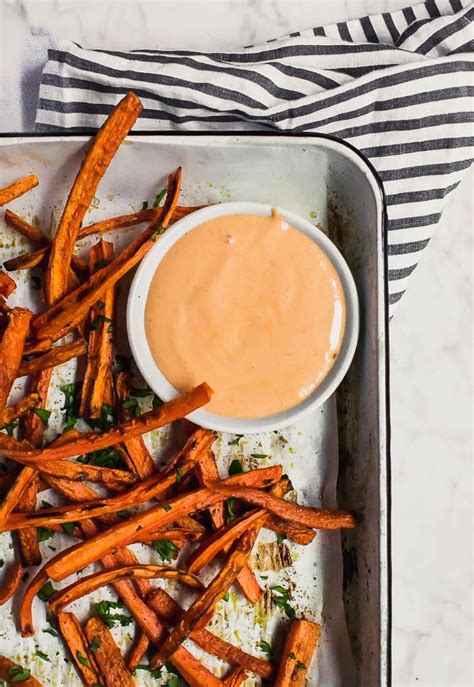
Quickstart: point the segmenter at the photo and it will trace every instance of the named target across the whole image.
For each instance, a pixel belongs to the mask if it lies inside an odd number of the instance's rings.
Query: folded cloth
[[[43,71],[36,123],[37,131],[88,131],[97,129],[124,93],[133,89],[141,99],[145,108],[134,130],[214,131],[218,130],[316,132],[331,134],[349,141],[371,160],[384,184],[388,209],[388,248],[390,316],[406,289],[407,282],[431,237],[451,192],[459,185],[463,172],[469,167],[473,140],[472,77],[474,43],[472,36],[474,4],[465,0],[431,0],[413,7],[304,31],[285,38],[231,52],[140,50],[129,52],[90,50],[64,40],[49,52],[49,59]]]

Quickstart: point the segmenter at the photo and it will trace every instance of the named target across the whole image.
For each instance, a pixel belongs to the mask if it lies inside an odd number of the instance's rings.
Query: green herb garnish
[[[93,321],[90,326],[91,331],[92,330],[98,330],[102,324],[113,321],[110,318],[103,315],[98,315]]]
[[[82,665],[87,666],[85,667],[90,667],[88,660],[84,657],[82,655],[80,651],[77,651],[76,654],[76,658],[78,662]]]
[[[162,507],[166,512],[167,512],[171,511],[172,507],[171,506],[167,504],[163,504]]]
[[[234,498],[229,498],[231,499],[227,499],[225,503],[226,507],[226,522],[229,523],[233,521],[236,517],[234,510],[235,503],[236,499]]]
[[[34,412],[41,420],[45,428],[49,427],[48,426],[50,417],[52,413],[52,411],[40,408],[34,408]]]
[[[152,543],[154,548],[160,556],[163,561],[170,562],[175,558],[178,551],[178,547],[170,540],[157,540]]]
[[[95,639],[94,639],[91,644],[87,647],[87,652],[93,654],[100,648],[101,644],[99,640]]]
[[[53,596],[56,591],[53,586],[49,579],[40,589],[37,594],[38,598],[43,601],[47,601]]]
[[[253,453],[252,452],[251,457],[258,459],[264,459],[269,457],[269,454],[257,453]]]
[[[233,440],[228,442],[228,445],[238,445],[240,441],[243,437],[245,435],[240,434],[236,434],[234,439]]]
[[[37,649],[36,652],[35,652],[38,657],[45,661],[50,662],[48,655]]]
[[[231,463],[229,467],[229,471],[228,472],[229,476],[239,474],[243,472],[243,469],[241,463],[238,459],[234,459]]]
[[[160,206],[161,202],[166,194],[166,189],[163,189],[156,195],[153,207],[156,208]]]
[[[53,531],[47,528],[43,527],[38,527],[37,529],[36,527],[38,543],[39,542],[43,542],[48,540],[53,537],[54,533]]]
[[[230,598],[230,594],[228,590],[224,595],[223,597],[223,601],[228,602]]]
[[[95,605],[98,614],[108,627],[113,628],[117,622],[122,626],[126,626],[134,622],[132,617],[121,614],[116,614],[110,613],[111,609],[122,608],[123,604],[120,602],[112,602],[104,600],[99,602]]]
[[[296,613],[292,607],[289,603],[289,591],[281,586],[276,586],[271,588],[273,601],[279,608],[283,609],[286,614],[288,618],[293,619],[296,617]]]
[[[31,673],[29,669],[25,669],[17,665],[13,665],[8,668],[9,682],[11,683],[15,683],[27,680],[30,677]]]
[[[263,640],[259,643],[259,645],[260,649],[264,652],[270,655],[272,655],[273,652],[272,651],[271,645],[267,642]]]

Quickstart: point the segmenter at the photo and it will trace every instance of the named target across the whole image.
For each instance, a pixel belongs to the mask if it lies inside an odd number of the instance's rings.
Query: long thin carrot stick
[[[109,116],[98,132],[82,163],[81,167],[70,192],[52,244],[49,262],[49,268],[46,273],[45,294],[49,303],[55,303],[67,293],[68,287],[67,276],[80,226],[93,198],[99,183],[116,152],[138,117],[142,109],[141,100],[131,91],[120,102]]]
[[[36,175],[30,175],[30,176],[22,178],[7,187],[0,189],[0,207],[19,197],[39,184],[39,181]]]

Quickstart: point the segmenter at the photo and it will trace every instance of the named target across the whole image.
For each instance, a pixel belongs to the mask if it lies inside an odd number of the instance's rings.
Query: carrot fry
[[[16,284],[14,280],[8,275],[1,270],[0,271],[0,294],[6,298],[10,296],[16,288]]]
[[[4,456],[23,462],[32,462],[67,458],[82,454],[86,454],[108,447],[158,428],[187,415],[208,402],[213,394],[208,384],[204,383],[179,397],[168,402],[157,408],[144,413],[139,417],[130,419],[122,425],[114,427],[99,434],[94,432],[84,433],[80,437],[60,444],[56,442],[41,450],[35,449],[25,442],[17,442],[10,437],[0,436],[0,449]]]
[[[38,393],[31,393],[23,398],[15,405],[0,410],[0,429],[20,418],[27,412],[37,406],[40,402],[41,399]]]
[[[15,562],[11,567],[6,577],[6,579],[0,587],[0,606],[7,602],[15,593],[22,579],[24,572],[25,572],[23,566],[19,562]]]
[[[321,628],[318,624],[305,620],[296,620],[291,623],[285,644],[275,683],[275,687],[303,687],[306,683],[306,675],[319,639]]]
[[[7,187],[0,189],[0,207],[12,201],[38,185],[39,181],[36,175],[30,175],[30,176],[22,178]]]
[[[17,534],[21,556],[25,565],[37,565],[41,564],[42,556],[37,535],[36,527],[31,527],[18,532]],[[21,420],[20,428],[23,438],[36,447],[40,448],[43,442],[44,426],[39,415],[29,411]],[[17,510],[21,512],[36,511],[36,499],[39,486],[38,474],[34,466],[25,466],[23,472],[27,472],[30,476],[27,486],[18,503]],[[34,393],[38,393],[40,397],[39,407],[44,409],[46,405],[49,386],[53,370],[49,368],[32,376],[29,382],[29,390]]]
[[[12,386],[17,376],[21,361],[25,339],[28,332],[32,315],[31,311],[20,308],[14,308],[7,314],[8,322],[1,341],[0,350],[0,410],[5,407]]]
[[[6,495],[3,501],[0,505],[0,530],[5,531],[4,526],[9,516],[18,503],[31,478],[35,476],[35,470],[28,469],[24,468],[18,475],[14,483]]]
[[[142,631],[140,631],[130,649],[127,657],[127,661],[128,667],[130,671],[134,671],[141,662],[143,658],[147,652],[150,645],[150,641],[146,634]]]
[[[312,542],[316,535],[316,533],[311,529],[305,526],[283,520],[269,514],[265,527],[292,540],[296,543],[303,545],[307,545]]]
[[[29,582],[22,596],[19,616],[21,633],[22,637],[27,637],[31,636],[35,633],[32,615],[32,609],[33,601],[35,597],[48,580],[48,574],[43,566]]]
[[[18,377],[35,374],[42,371],[62,364],[76,357],[84,355],[87,351],[87,343],[83,338],[79,340],[53,348],[48,352],[34,359],[22,363],[18,373]]]
[[[23,356],[28,356],[40,353],[44,353],[49,351],[52,349],[53,343],[51,339],[41,339],[43,340],[32,342],[28,342],[24,345]]]
[[[126,456],[125,461],[130,470],[143,479],[153,473],[155,466],[152,458],[141,435],[124,442]],[[130,396],[130,383],[129,374],[120,371],[115,378],[115,389],[119,422],[125,422],[130,418],[130,414],[124,407]]]
[[[71,480],[88,481],[102,483],[106,486],[113,489],[123,489],[125,485],[130,485],[136,483],[137,478],[127,471],[68,461],[47,461],[39,464],[39,471],[57,477],[65,477]]]
[[[77,545],[57,555],[48,562],[47,566],[49,575],[55,580],[63,579],[74,572],[99,559],[106,553],[117,547],[124,546],[140,539],[150,531],[155,531],[175,521],[184,515],[207,508],[220,498],[218,494],[210,492],[206,489],[201,489],[194,492],[176,497],[169,501],[161,503],[156,506],[112,527],[106,531],[88,541]],[[281,466],[273,466],[229,477],[225,482],[232,485],[243,484],[261,487],[273,482],[278,481],[281,477]],[[61,521],[69,521],[68,516],[64,515]]]
[[[20,687],[42,687],[41,683],[29,673],[29,670],[25,670],[20,666],[9,659],[0,655],[0,679],[6,682],[7,685],[20,685]],[[13,681],[15,677],[23,674],[25,675],[21,682],[18,679]]]
[[[114,109],[98,132],[82,163],[67,200],[52,245],[49,260],[49,268],[46,274],[45,290],[46,298],[49,303],[57,303],[68,291],[67,275],[80,226],[92,200],[101,179],[120,145],[123,141],[142,110],[140,100],[133,92],[129,92]]]
[[[103,684],[99,670],[95,660],[95,655],[88,650],[88,643],[78,620],[74,614],[70,613],[59,613],[57,618],[59,630],[72,658],[77,671],[85,687],[95,687]]]
[[[190,631],[190,638],[204,650],[231,664],[236,665],[255,673],[267,679],[271,676],[273,668],[269,661],[256,658],[218,637],[206,629]],[[154,588],[146,598],[147,603],[166,624],[173,625],[178,621],[183,612],[180,606],[167,592],[160,588]]]
[[[86,282],[63,298],[41,315],[37,316],[32,324],[38,339],[47,338],[59,339],[83,320],[92,305],[100,299],[106,291],[141,260],[168,225],[176,205],[181,186],[181,167],[174,173],[169,176],[168,191],[164,206],[157,211],[156,219],[151,222],[150,226],[122,251],[111,263],[94,273]]]
[[[246,678],[247,674],[245,670],[241,669],[235,669],[224,681],[224,685],[227,687],[239,687]]]
[[[265,492],[240,486],[231,487],[223,482],[215,482],[207,485],[210,490],[218,493],[225,497],[234,497],[265,509],[286,520],[292,521],[305,526],[317,529],[329,529],[352,528],[356,526],[357,522],[353,512],[315,508],[300,505],[289,502]]]
[[[214,455],[210,448],[202,457],[196,468],[197,477],[201,486],[205,486],[207,482],[219,480],[219,474]],[[209,510],[214,529],[220,529],[224,524],[224,506],[222,502],[219,502]]]
[[[85,595],[93,592],[101,587],[123,579],[169,579],[178,581],[192,588],[201,589],[203,585],[196,577],[182,572],[174,568],[157,565],[138,565],[134,566],[125,566],[92,574],[82,578],[56,593],[49,601],[52,612],[57,613],[69,604]]]
[[[7,209],[4,216],[5,222],[8,226],[20,234],[39,247],[46,247],[50,245],[50,239],[37,227],[33,225],[17,214],[9,209]]]
[[[167,472],[156,473],[146,480],[132,487],[129,491],[110,498],[99,498],[96,492],[85,485],[77,482],[71,482],[70,488],[75,490],[76,494],[78,489],[90,495],[88,501],[74,508],[69,505],[43,509],[39,512],[12,514],[5,525],[3,531],[19,529],[31,526],[48,526],[55,523],[69,522],[118,512],[155,498],[163,497],[176,481],[178,474],[184,474],[193,468],[200,455],[198,444],[193,449],[189,451],[186,459],[180,466],[180,473],[175,470]],[[45,481],[55,487],[59,480],[48,475],[44,475]],[[73,500],[83,500],[82,497],[73,496]],[[0,523],[0,532],[3,527]]]
[[[90,645],[98,646],[94,656],[107,687],[134,687],[134,681],[125,663],[122,655],[106,625],[99,619],[95,617],[90,617],[85,626],[85,634]]]
[[[35,267],[41,264],[47,255],[48,249],[46,248],[42,248],[30,253],[24,253],[4,261],[3,266],[9,272],[27,269]]]
[[[99,418],[102,407],[105,403],[110,404],[110,399],[105,397],[111,381],[112,347],[112,333],[115,295],[113,287],[104,294],[103,299],[92,308],[90,318],[90,329],[89,334],[87,364],[81,392],[81,401],[79,413],[81,417],[90,418]],[[89,250],[91,273],[95,271],[101,260],[110,261],[113,257],[114,252],[112,244],[101,240]]]
[[[205,616],[208,621],[208,613],[213,610],[235,580],[239,572],[247,561],[256,539],[257,533],[254,529],[250,528],[236,544],[223,567],[202,594],[198,596],[188,609],[182,614],[179,620],[163,643],[159,651],[152,660],[150,665],[154,668],[161,666],[172,656],[176,650],[194,629],[199,629],[199,624]]]

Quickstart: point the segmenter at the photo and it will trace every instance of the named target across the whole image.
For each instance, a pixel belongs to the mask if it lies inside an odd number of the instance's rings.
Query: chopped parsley
[[[148,209],[148,201],[144,200],[146,201],[143,201],[141,210],[143,211],[147,209]]]
[[[52,411],[40,408],[34,408],[34,412],[41,420],[45,428],[49,427],[48,426],[50,417],[52,413]]]
[[[47,633],[55,637],[59,637],[58,630],[59,630],[56,618],[52,615],[50,615],[47,619],[47,621],[50,626],[49,628],[43,630],[43,632]]]
[[[87,652],[93,654],[100,648],[101,644],[99,640],[95,639],[94,639],[91,644],[87,647]]]
[[[279,545],[283,543],[283,542],[286,538],[285,535],[279,534],[277,534],[277,542]]]
[[[141,670],[149,672],[151,676],[155,679],[159,679],[161,676],[161,668],[153,669],[148,665],[144,664],[138,664],[135,669],[136,670]]]
[[[167,504],[163,504],[162,507],[166,512],[167,512],[171,511],[172,507],[171,506]]]
[[[272,651],[271,645],[267,642],[263,640],[262,640],[259,644],[260,649],[265,653],[272,655],[273,652]]]
[[[227,591],[222,598],[223,598],[223,601],[228,602],[230,598],[230,594],[229,591]]]
[[[297,657],[296,656],[294,652],[290,652],[289,655],[290,658],[294,660],[296,660]]]
[[[132,623],[133,619],[127,615],[110,613],[111,609],[122,608],[123,604],[120,602],[112,602],[103,600],[95,604],[96,610],[98,614],[108,627],[113,628],[117,622],[122,626],[126,626]]]
[[[82,665],[87,666],[85,667],[90,667],[88,660],[84,657],[82,655],[80,651],[77,651],[76,654],[76,658],[78,662]]]
[[[40,589],[37,594],[38,598],[43,601],[48,601],[53,596],[56,591],[53,586],[49,579]]]
[[[243,471],[242,465],[240,461],[238,459],[234,459],[230,464],[228,473],[229,475],[230,476],[242,473]]]
[[[178,466],[176,472],[176,480],[175,478],[176,483],[179,483],[182,479],[183,475],[181,467]]]
[[[37,529],[36,527],[38,543],[39,542],[43,542],[48,540],[53,537],[54,533],[53,531],[47,528],[43,527],[38,527]]]
[[[145,388],[131,387],[130,395],[135,397],[138,398],[143,397],[147,397],[151,395],[153,395],[153,391],[146,387]]]
[[[289,603],[289,591],[281,586],[276,586],[271,588],[272,593],[272,597],[275,604],[284,611],[288,618],[293,619],[297,616],[293,608]]]
[[[166,189],[163,189],[156,195],[155,200],[153,206],[155,208],[159,207],[161,203],[161,202],[166,194]]]
[[[14,431],[18,426],[19,422],[16,420],[4,426],[4,428],[9,436],[13,436],[14,432]]]
[[[234,498],[230,498],[225,501],[226,510],[226,522],[229,523],[233,521],[236,517],[234,510],[235,503],[236,499]]]
[[[154,548],[160,556],[163,561],[170,562],[176,557],[178,551],[178,547],[171,541],[167,540],[157,540],[152,543]]]
[[[13,665],[8,668],[8,674],[9,676],[8,681],[11,683],[15,683],[27,680],[30,676],[31,673],[29,669],[25,669],[18,665]]]
[[[154,231],[150,237],[150,240],[154,242],[156,242],[157,238],[160,236],[165,232],[166,228],[162,226],[161,226],[156,230]]]
[[[122,456],[112,447],[100,450],[78,457],[77,461],[83,464],[88,464],[95,465],[99,467],[104,467],[122,470],[126,469]]]
[[[90,326],[91,331],[92,330],[97,330],[101,327],[100,326],[107,322],[112,322],[111,318],[108,317],[104,315],[98,315],[93,321]]]
[[[45,661],[50,662],[48,655],[37,649],[36,652],[35,652],[38,657]]]
[[[141,415],[141,409],[136,398],[130,398],[122,402],[122,409],[129,412],[133,415],[137,417]]]
[[[240,441],[243,437],[245,435],[240,434],[236,434],[234,439],[233,440],[228,442],[228,445],[238,445]]]
[[[259,453],[254,453],[250,454],[252,458],[260,459],[264,459],[269,457],[269,454]]]

